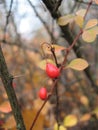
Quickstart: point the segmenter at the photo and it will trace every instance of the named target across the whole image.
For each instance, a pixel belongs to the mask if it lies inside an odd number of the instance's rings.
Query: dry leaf
[[[80,101],[83,105],[88,106],[89,105],[89,101],[87,97],[85,96],[81,96],[80,99]]]
[[[84,17],[86,12],[86,9],[81,9],[77,11],[76,14],[77,15]]]
[[[88,67],[88,65],[87,61],[81,58],[77,58],[77,59],[72,60],[66,68],[71,68],[79,71],[83,70]]]
[[[81,28],[83,27],[83,23],[84,21],[82,16],[77,15],[75,18],[75,21],[77,25]]]
[[[66,128],[62,125],[60,125],[59,128],[59,130],[67,130],[67,128]],[[54,128],[53,130],[58,130],[58,125],[59,124],[55,123]]]
[[[85,28],[85,30],[93,27],[97,25],[98,24],[98,20],[96,19],[92,19],[90,20],[89,20],[85,26],[84,30]]]
[[[59,18],[58,17],[57,23],[62,26],[66,25],[74,20],[75,16],[74,14],[71,14],[63,16]]]
[[[8,113],[12,111],[9,101],[7,101],[3,102],[0,106],[0,111],[6,113]]]
[[[75,126],[78,122],[78,120],[76,116],[77,115],[67,115],[64,119],[64,126],[67,127],[71,127]]]
[[[57,52],[67,49],[65,47],[58,45],[54,44],[51,46],[55,48],[55,52]]]
[[[85,122],[89,120],[90,120],[91,116],[91,114],[87,113],[88,114],[84,114],[80,119],[80,122]]]

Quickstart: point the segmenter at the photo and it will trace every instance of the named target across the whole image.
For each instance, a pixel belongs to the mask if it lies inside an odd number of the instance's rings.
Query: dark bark
[[[8,98],[10,102],[12,109],[13,114],[16,121],[17,126],[17,130],[26,130],[23,120],[19,106],[15,92],[13,86],[13,76],[9,74],[7,66],[5,60],[5,58],[4,58],[1,46],[0,47],[0,76],[2,81],[4,85],[4,87],[8,96]]]

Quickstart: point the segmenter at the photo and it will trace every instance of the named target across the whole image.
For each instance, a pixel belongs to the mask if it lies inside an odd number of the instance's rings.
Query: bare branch
[[[52,33],[49,29],[49,28],[45,22],[42,18],[37,11],[35,7],[30,0],[27,0],[34,11],[36,15],[40,20],[44,26],[46,30],[51,37],[51,40],[52,38],[55,42],[55,40]]]

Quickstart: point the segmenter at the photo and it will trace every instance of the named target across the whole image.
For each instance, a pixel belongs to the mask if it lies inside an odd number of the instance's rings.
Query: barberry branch
[[[63,70],[63,66],[64,67],[67,61],[67,57],[69,53],[74,46],[75,45],[82,34],[83,32],[83,30],[81,29],[77,36],[75,38],[71,45],[66,49],[66,53],[63,61],[60,67],[60,74]],[[57,86],[57,85],[59,78],[58,78],[54,79],[54,80],[50,94],[50,96],[49,94],[46,100],[45,100],[38,112],[37,115],[36,115],[34,120],[31,126],[30,130],[32,130],[32,129],[34,126],[39,115],[41,111],[45,105],[46,103],[52,95],[55,87],[58,87]],[[53,55],[57,66],[58,66],[57,59],[55,53],[55,49],[53,48],[52,47],[51,51]],[[91,0],[88,5],[84,18],[84,21],[90,8],[92,4],[92,0]],[[57,104],[57,106],[59,102],[58,101],[58,93],[57,88],[56,88],[56,92]],[[59,126],[58,116],[57,115],[57,119],[56,119]],[[59,127],[58,128],[59,130]]]
[[[44,107],[45,105],[52,95],[57,84],[58,79],[56,79],[53,83],[50,93],[49,93],[47,98],[46,99],[43,103],[41,107],[37,113],[30,128],[30,130],[32,130],[38,118],[40,113]]]

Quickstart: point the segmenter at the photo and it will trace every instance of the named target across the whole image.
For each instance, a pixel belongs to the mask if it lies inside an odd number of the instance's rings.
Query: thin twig
[[[45,105],[52,95],[54,91],[55,86],[56,87],[58,79],[56,79],[53,83],[53,85],[49,94],[47,98],[43,103],[41,107],[37,113],[30,128],[30,130],[32,130],[38,118],[40,113]]]
[[[73,1],[77,2],[88,5],[90,3],[88,2],[87,2],[79,0],[73,0]],[[92,6],[94,6],[98,7],[98,5],[96,4],[92,4]]]
[[[93,2],[93,0],[91,0],[88,4],[88,6],[86,12],[84,16],[84,21],[90,8]]]
[[[27,0],[30,5],[34,11],[36,15],[40,20],[44,26],[46,30],[53,40],[55,41],[55,40],[50,30],[49,29],[49,28],[45,22],[42,18],[37,11],[35,7],[30,0]]]
[[[10,5],[10,7],[8,13],[6,17],[6,22],[4,30],[4,35],[3,42],[7,41],[6,40],[6,34],[7,26],[9,22],[9,18],[11,14],[12,7],[13,3],[13,0],[11,0]]]
[[[58,126],[58,130],[59,130],[59,125],[60,127],[59,120],[59,98],[58,91],[58,87],[57,85],[55,89],[56,95],[56,119]]]
[[[54,13],[57,11],[61,4],[63,0],[58,0],[58,1],[55,5],[53,12]]]

